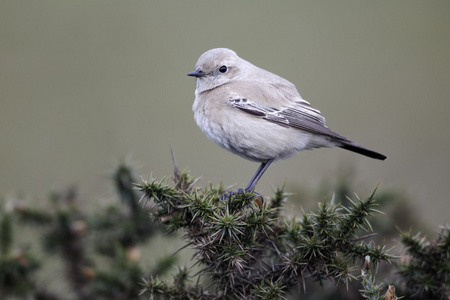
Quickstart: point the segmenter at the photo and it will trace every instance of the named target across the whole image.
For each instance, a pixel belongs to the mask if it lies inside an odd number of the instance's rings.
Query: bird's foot
[[[230,201],[232,196],[236,196],[237,195],[245,193],[243,189],[238,189],[235,191],[230,191],[226,192],[219,197],[220,201],[223,201],[227,199]]]
[[[232,197],[235,197],[239,195],[243,195],[248,194],[249,197],[252,197],[253,202],[259,206],[260,207],[261,207],[263,202],[264,202],[264,198],[260,194],[253,191],[249,191],[249,192],[243,189],[238,189],[234,191],[229,191],[221,195],[219,199],[222,201],[228,200],[228,204],[230,207]]]

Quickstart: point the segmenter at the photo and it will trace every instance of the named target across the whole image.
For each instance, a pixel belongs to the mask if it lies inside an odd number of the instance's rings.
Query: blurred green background
[[[225,151],[206,138],[193,120],[194,80],[186,76],[202,53],[214,47],[228,47],[256,65],[280,75],[294,83],[303,97],[322,112],[330,128],[362,145],[388,155],[388,161],[381,162],[338,149],[307,151],[271,167],[258,185],[258,192],[270,194],[273,186],[315,186],[325,179],[330,181],[343,172],[351,171],[362,186],[405,189],[424,220],[433,228],[449,220],[450,210],[448,191],[450,172],[448,118],[450,114],[450,1],[220,1],[86,1],[42,1],[1,0],[0,9],[0,195],[43,199],[52,186],[78,185],[86,199],[104,199],[111,183],[106,179],[115,160],[129,156],[140,166],[139,173],[147,179],[151,173],[159,177],[173,172],[169,148],[173,148],[181,168],[188,167],[194,175],[203,175],[203,184],[223,182],[226,186],[234,184],[240,187],[247,183],[257,166]],[[370,191],[362,187],[357,193],[365,195]]]

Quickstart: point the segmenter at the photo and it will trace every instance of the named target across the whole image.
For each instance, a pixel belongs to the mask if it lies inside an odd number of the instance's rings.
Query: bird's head
[[[247,62],[243,60],[232,50],[224,48],[215,48],[217,49],[212,49],[202,54],[195,65],[195,71],[187,74],[189,76],[197,77],[197,92],[201,92],[213,89],[217,87],[231,82],[241,78],[244,73],[242,66]]]

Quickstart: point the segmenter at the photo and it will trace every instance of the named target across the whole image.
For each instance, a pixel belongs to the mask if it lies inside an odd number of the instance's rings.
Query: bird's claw
[[[220,202],[221,201],[224,201],[228,199],[228,205],[230,205],[232,196],[236,196],[240,194],[247,193],[248,193],[246,190],[242,189],[238,189],[234,191],[230,191],[226,192],[219,197]],[[253,201],[259,206],[261,207],[263,202],[264,202],[264,198],[260,194],[253,191],[252,193],[256,196]]]
[[[220,201],[222,201],[228,199],[230,201],[232,196],[235,196],[239,194],[241,194],[245,191],[243,189],[239,189],[235,191],[230,191],[226,192],[219,197]]]

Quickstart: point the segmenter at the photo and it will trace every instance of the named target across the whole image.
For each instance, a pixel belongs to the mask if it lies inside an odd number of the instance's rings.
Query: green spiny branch
[[[282,189],[277,190],[272,200],[262,204],[257,202],[258,198],[253,193],[245,193],[234,195],[227,201],[219,202],[220,188],[194,188],[192,183],[197,181],[185,173],[181,173],[175,168],[175,186],[170,186],[165,179],[143,181],[135,187],[143,193],[142,200],[148,201],[152,200],[153,206],[152,214],[154,219],[166,225],[169,231],[183,229],[189,246],[195,250],[194,259],[203,266],[200,277],[213,282],[214,291],[207,294],[212,298],[232,299],[237,297],[243,299],[257,299],[265,295],[273,295],[266,299],[277,299],[293,288],[303,286],[307,278],[312,277],[319,281],[331,278],[337,282],[347,284],[351,280],[356,278],[354,263],[363,261],[365,256],[370,255],[374,262],[388,261],[392,258],[383,246],[377,246],[372,242],[367,243],[358,240],[371,235],[359,236],[361,232],[370,232],[372,228],[367,218],[377,212],[373,192],[364,200],[357,199],[348,208],[326,202],[320,203],[318,211],[305,214],[299,219],[285,220],[280,215],[280,208],[286,196]],[[148,279],[144,285],[151,295],[156,295],[158,286],[162,284],[155,279]],[[203,293],[197,297],[206,297]],[[191,286],[190,291],[197,290]]]

